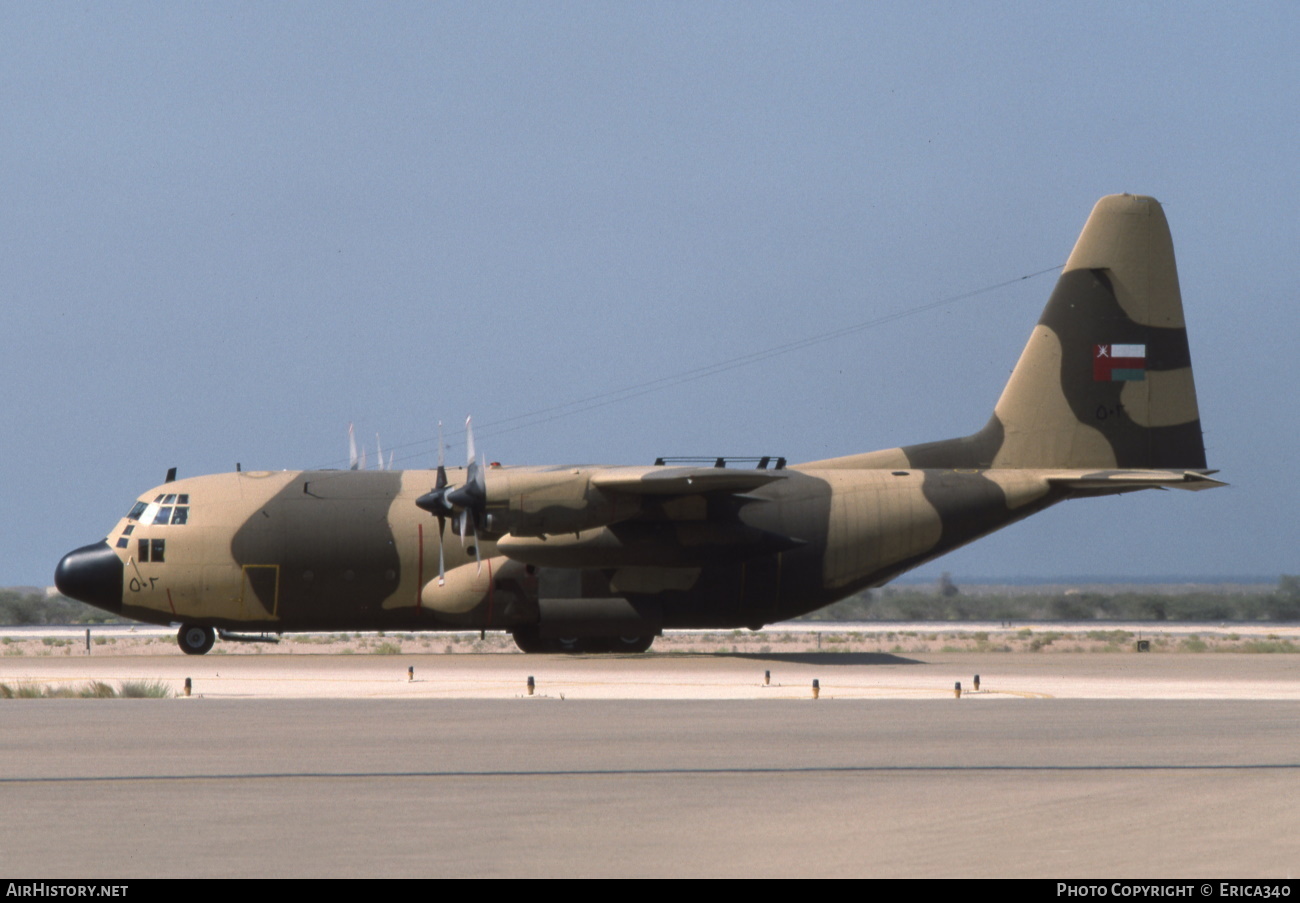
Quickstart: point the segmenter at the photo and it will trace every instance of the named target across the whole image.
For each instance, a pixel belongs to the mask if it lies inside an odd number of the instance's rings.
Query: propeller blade
[[[476,560],[477,573],[481,574],[482,570],[482,561],[480,547],[480,542],[475,528],[474,534],[473,547],[475,552]]]
[[[348,427],[349,449],[349,470],[358,470],[359,462],[355,436],[354,426],[351,422]]]
[[[462,547],[464,549],[467,530],[472,538],[474,551],[476,558],[477,572],[481,573],[482,563],[479,540],[472,510],[468,508],[461,513],[460,530]]]
[[[445,517],[438,515],[439,529],[439,568],[438,585],[441,586],[445,585],[445,566],[444,545]]]
[[[435,489],[443,489],[447,486],[448,482],[445,466],[445,447],[443,443],[442,432],[442,422],[438,421],[438,454],[437,475]]]
[[[476,455],[472,429],[472,416],[466,417],[467,447],[467,469],[473,467],[476,462]]]
[[[438,492],[446,489],[448,482],[445,466],[445,449],[442,434],[442,422],[438,421],[438,460],[436,481],[434,492]],[[445,586],[445,553],[444,548],[446,519],[444,515],[438,514],[439,532],[439,569],[438,586]]]
[[[478,460],[472,429],[472,417],[467,417],[466,421],[467,445],[467,464],[466,483],[467,487],[472,485],[479,499],[486,499],[486,483],[484,469]]]
[[[485,473],[476,452],[472,428],[472,416],[466,418],[467,452],[466,484],[461,491],[467,502],[465,509],[461,537],[463,546],[465,535],[465,521],[468,521],[469,529],[473,536],[473,544],[478,572],[482,571],[482,562],[476,521],[474,515],[474,508],[484,506],[487,498]]]

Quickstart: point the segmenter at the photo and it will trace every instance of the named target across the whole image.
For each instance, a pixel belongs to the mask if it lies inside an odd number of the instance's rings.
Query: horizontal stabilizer
[[[1052,474],[1046,478],[1052,485],[1067,489],[1125,491],[1149,488],[1174,488],[1195,491],[1229,485],[1225,482],[1214,478],[1206,471],[1126,470],[1122,471],[1101,471]]]

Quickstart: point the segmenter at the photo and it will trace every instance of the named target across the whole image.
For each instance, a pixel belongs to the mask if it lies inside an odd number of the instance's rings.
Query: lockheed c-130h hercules
[[[1153,198],[1115,194],[1097,203],[998,402],[982,430],[959,438],[791,465],[779,459],[600,467],[484,467],[475,456],[471,431],[468,466],[451,470],[240,472],[173,480],[144,493],[104,540],[66,554],[57,567],[56,584],[64,594],[131,619],[179,626],[179,644],[189,654],[209,651],[218,630],[275,633],[315,630],[507,630],[523,651],[644,651],[665,628],[755,628],[821,608],[1064,500],[1155,488],[1201,489],[1221,485],[1207,469],[1172,243],[1163,210]]]

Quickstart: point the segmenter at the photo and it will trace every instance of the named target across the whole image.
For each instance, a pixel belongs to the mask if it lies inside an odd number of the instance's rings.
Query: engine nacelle
[[[667,523],[624,523],[583,531],[576,535],[553,535],[543,538],[512,535],[497,540],[497,550],[514,560],[541,567],[582,568],[654,567],[677,568],[698,567],[725,562],[736,562],[789,550],[803,544],[798,540],[770,533],[739,523],[717,523],[702,521]]]
[[[515,471],[502,469],[486,473],[487,494],[485,531],[490,534],[535,537],[574,533],[618,522],[634,516],[642,511],[640,496],[603,490],[591,485],[589,474],[578,470],[556,471]]]
[[[452,569],[446,573],[442,584],[436,577],[425,584],[421,592],[421,604],[425,607],[446,614],[463,614],[484,603],[491,603],[498,583],[513,580],[521,580],[525,577],[526,565],[499,555],[482,560],[481,568],[477,562],[468,563]],[[515,594],[509,593],[512,601]]]

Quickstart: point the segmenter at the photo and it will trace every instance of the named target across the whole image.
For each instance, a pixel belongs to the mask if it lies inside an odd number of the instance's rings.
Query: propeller
[[[441,423],[439,434],[439,462],[435,487],[415,501],[417,506],[437,516],[439,521],[439,586],[445,583],[444,529],[446,516],[455,518],[463,549],[467,534],[473,535],[476,560],[480,573],[482,564],[477,531],[479,522],[485,514],[487,496],[485,472],[476,454],[472,430],[472,418],[467,418],[466,423],[468,457],[465,484],[455,488],[449,486],[444,463],[444,452],[441,437]]]
[[[367,449],[363,446],[358,450],[356,441],[354,424],[350,423],[348,429],[349,453],[349,469],[355,471],[363,471],[367,469]],[[393,469],[395,451],[391,451],[386,462],[383,454],[380,436],[376,432],[377,463],[376,469],[382,471]]]
[[[385,461],[379,434],[376,432],[377,462],[377,469],[381,471],[390,471],[393,469],[394,457],[395,452],[391,450],[387,460]],[[363,451],[363,470],[364,468],[364,449]]]

